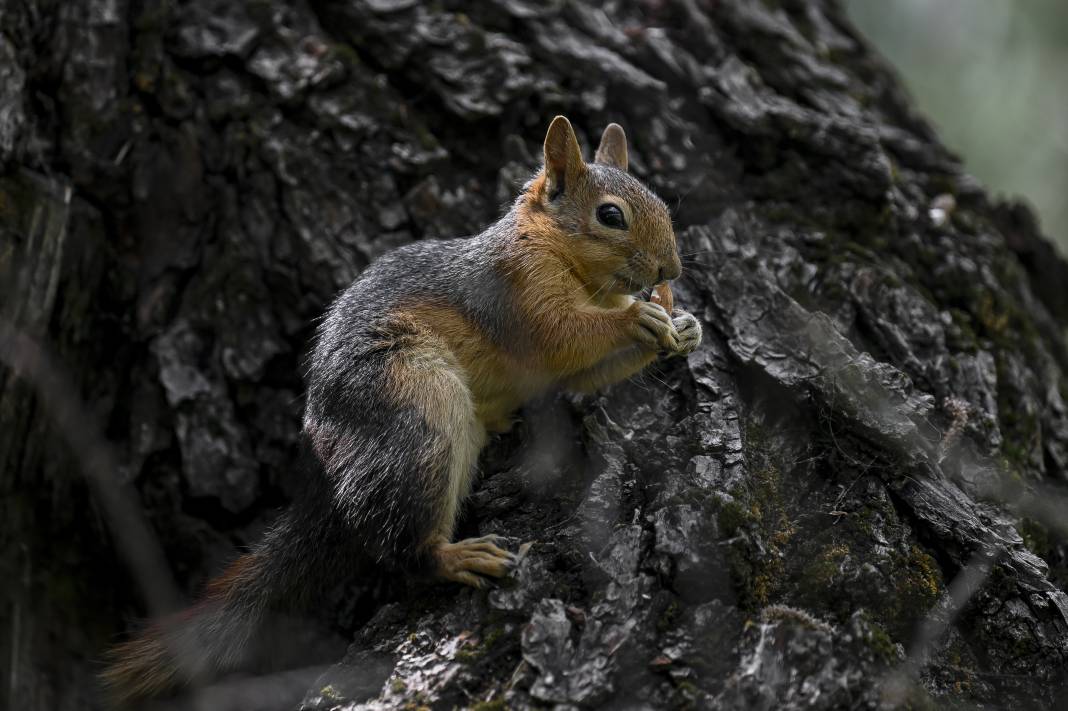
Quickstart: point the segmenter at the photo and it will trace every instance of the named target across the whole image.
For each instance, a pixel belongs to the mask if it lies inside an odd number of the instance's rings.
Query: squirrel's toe
[[[459,562],[465,570],[472,571],[484,575],[488,575],[494,577],[506,577],[514,567],[514,562],[508,557],[505,558],[483,554],[478,554],[463,559]]]

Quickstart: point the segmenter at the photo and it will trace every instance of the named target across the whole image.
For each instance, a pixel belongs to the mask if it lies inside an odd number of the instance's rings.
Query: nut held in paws
[[[673,294],[670,286],[668,282],[663,282],[655,286],[650,297],[650,302],[660,304],[668,314],[672,314],[673,310]]]

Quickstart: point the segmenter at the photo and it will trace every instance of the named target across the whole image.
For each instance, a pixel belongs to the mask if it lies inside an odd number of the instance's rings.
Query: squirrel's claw
[[[489,586],[490,581],[486,578],[482,577],[477,574],[465,571],[456,571],[446,577],[450,580],[479,589],[483,589]]]
[[[495,534],[487,534],[479,537],[464,539],[458,543],[464,544],[487,543],[498,545],[506,541],[506,537]]]

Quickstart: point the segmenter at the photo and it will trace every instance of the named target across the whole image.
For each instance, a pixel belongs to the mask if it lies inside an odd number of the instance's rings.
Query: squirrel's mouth
[[[617,273],[613,276],[620,281],[626,288],[627,292],[636,295],[650,288],[636,281],[625,274]]]

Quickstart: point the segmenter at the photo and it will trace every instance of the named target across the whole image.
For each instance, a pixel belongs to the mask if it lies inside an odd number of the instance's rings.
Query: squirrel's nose
[[[677,260],[675,260],[667,267],[661,266],[658,271],[658,276],[657,283],[661,283],[667,280],[673,280],[677,278],[681,275],[681,266]]]

